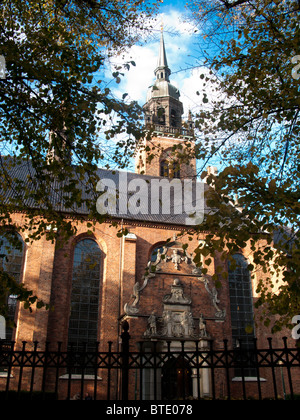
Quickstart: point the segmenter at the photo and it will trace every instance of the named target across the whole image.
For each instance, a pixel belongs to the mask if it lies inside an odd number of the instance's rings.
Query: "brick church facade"
[[[41,309],[30,313],[17,304],[13,296],[9,300],[17,327],[8,334],[20,348],[23,340],[29,343],[38,342],[41,347],[47,342],[52,343],[61,342],[66,349],[70,341],[78,345],[82,342],[100,342],[100,350],[105,350],[109,341],[113,342],[113,349],[119,351],[122,322],[128,321],[132,349],[139,342],[148,350],[155,342],[158,349],[167,351],[168,341],[172,350],[179,348],[183,339],[187,350],[194,351],[196,341],[203,348],[208,348],[212,340],[215,348],[223,347],[223,340],[227,339],[230,347],[236,346],[239,337],[247,343],[255,336],[259,345],[263,345],[271,332],[253,323],[256,284],[263,274],[258,272],[253,280],[247,270],[247,263],[252,262],[250,248],[242,250],[236,257],[238,268],[231,272],[227,263],[216,257],[205,275],[193,261],[193,250],[205,239],[207,232],[191,238],[180,234],[187,228],[180,216],[175,214],[169,217],[159,213],[145,216],[140,214],[116,218],[119,227],[112,227],[110,221],[96,225],[93,234],[88,233],[88,221],[78,223],[74,214],[66,214],[66,219],[77,225],[77,235],[60,247],[43,237],[30,245],[25,242],[26,232],[18,233],[24,249],[12,251],[11,257],[14,262],[13,273],[42,300],[49,303],[54,308],[48,311]],[[149,89],[145,108],[145,121],[155,132],[151,140],[145,140],[136,154],[136,172],[128,174],[129,179],[139,178],[148,181],[154,179],[196,179],[196,162],[187,158],[179,166],[171,153],[176,148],[183,151],[193,147],[193,141],[191,121],[182,122],[183,109],[178,89],[171,84],[164,42],[162,34],[155,84]],[[221,269],[229,271],[228,281],[216,289],[212,276]],[[201,377],[201,396],[211,396],[211,384],[208,374]],[[158,398],[173,397],[165,392],[163,380],[157,384]],[[146,157],[146,147],[159,146],[150,163]],[[12,216],[15,227],[24,224],[24,215],[17,213]],[[120,227],[126,228],[129,233],[121,238],[116,235]],[[145,387],[144,399],[152,399],[151,390]],[[263,385],[267,394],[270,385],[266,376]],[[225,379],[218,378],[218,390],[222,389]],[[94,384],[86,379],[85,385],[88,389]],[[290,346],[296,345],[288,332]],[[282,338],[276,334],[274,344]],[[191,396],[195,395],[195,389],[190,389]],[[185,251],[182,244],[189,244]],[[110,176],[104,170],[102,176]],[[0,385],[4,379],[0,376]]]

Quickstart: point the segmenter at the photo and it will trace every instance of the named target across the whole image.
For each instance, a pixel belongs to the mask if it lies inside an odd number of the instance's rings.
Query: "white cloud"
[[[130,69],[122,78],[120,84],[115,91],[115,92],[119,97],[126,93],[128,94],[130,100],[138,101],[141,105],[145,103],[146,97],[147,89],[151,84],[154,79],[154,72],[157,60],[157,52],[153,46],[139,46],[137,45],[132,47],[128,54],[124,58],[124,62],[134,61],[136,65],[134,66],[130,65]]]
[[[164,13],[159,15],[154,26],[155,40],[146,42],[142,45],[134,45],[122,59],[122,63],[133,60],[136,64],[136,67],[131,66],[130,70],[126,73],[121,82],[114,90],[115,96],[122,97],[123,93],[128,93],[130,99],[138,101],[141,105],[145,104],[148,87],[154,83],[154,71],[156,67],[159,52],[160,32],[161,25],[163,22],[167,57],[169,66],[173,73],[171,76],[171,82],[182,91],[182,82],[186,77],[188,79],[192,76],[188,73],[176,73],[187,65],[189,59],[190,49],[190,45],[193,40],[192,36],[194,29],[190,23],[184,21],[180,12],[171,9],[169,13]],[[183,102],[187,103],[187,97],[182,96]],[[193,76],[190,83],[195,81]],[[186,113],[189,109],[185,109]]]
[[[164,30],[164,35],[167,57],[169,66],[172,72],[170,79],[173,84],[180,90],[181,96],[181,100],[184,106],[184,115],[186,118],[190,109],[194,114],[201,108],[210,106],[211,100],[216,94],[209,85],[204,85],[204,80],[200,78],[201,73],[207,74],[207,69],[202,67],[192,68],[193,60],[193,52],[195,55],[195,45],[196,39],[194,33],[195,28],[191,23],[184,21],[183,16],[180,12],[174,9],[170,9],[168,13],[164,13],[159,15],[154,26],[155,39],[146,42],[141,45],[134,45],[122,58],[123,63],[132,61],[136,62],[136,66],[131,66],[129,71],[122,77],[120,84],[114,87],[113,92],[120,99],[124,93],[128,94],[127,100],[136,100],[141,106],[145,104],[148,87],[153,84],[155,80],[154,73],[157,63],[159,51],[160,35],[161,25],[163,22]],[[207,105],[203,101],[203,95],[205,91],[208,101]]]

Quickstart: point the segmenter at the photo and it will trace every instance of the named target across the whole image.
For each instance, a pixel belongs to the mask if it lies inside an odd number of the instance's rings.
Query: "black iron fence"
[[[134,400],[211,399],[244,399],[251,398],[294,399],[298,397],[300,386],[300,352],[298,348],[288,348],[285,337],[280,348],[273,348],[271,338],[266,348],[258,349],[255,340],[251,349],[243,347],[243,343],[237,348],[229,350],[227,340],[224,340],[222,349],[215,349],[213,341],[204,339],[199,341],[141,342],[137,350],[132,352],[129,332],[126,328],[121,335],[122,342],[120,351],[113,351],[113,343],[108,343],[107,351],[99,351],[100,345],[96,342],[93,350],[84,343],[81,349],[69,347],[64,350],[62,342],[54,346],[48,343],[41,350],[38,343],[23,343],[19,349],[14,342],[0,341],[0,398],[5,399],[17,398],[66,399],[77,399]]]

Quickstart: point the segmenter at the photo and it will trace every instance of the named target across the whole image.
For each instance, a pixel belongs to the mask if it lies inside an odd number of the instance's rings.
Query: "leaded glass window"
[[[251,350],[253,347],[253,340],[255,336],[254,327],[254,318],[252,294],[252,286],[250,273],[248,267],[248,263],[242,254],[235,254],[233,257],[235,261],[235,265],[229,264],[228,268],[231,317],[233,343],[236,348],[240,346],[240,343],[245,350]],[[247,368],[244,372],[244,376],[251,376],[255,375],[255,370]],[[240,370],[236,374],[240,375]]]
[[[75,348],[79,349],[83,343],[87,343],[89,348],[93,349],[97,339],[99,312],[99,296],[101,277],[101,250],[95,241],[90,239],[85,239],[77,243],[74,252],[72,281],[71,304],[71,312],[69,322],[69,331],[68,342],[74,344]]]
[[[15,232],[10,231],[6,232],[0,236],[0,265],[2,270],[6,272],[11,276],[19,283],[21,280],[23,261],[24,245],[23,241],[20,235]],[[17,297],[19,296],[13,295],[7,295],[8,317],[8,321],[14,322],[16,311]],[[6,340],[12,340],[13,328],[6,321]]]

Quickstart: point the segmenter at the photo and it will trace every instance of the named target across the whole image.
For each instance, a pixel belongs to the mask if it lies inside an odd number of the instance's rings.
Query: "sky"
[[[181,97],[184,107],[184,117],[187,117],[189,111],[196,112],[201,104],[201,97],[195,93],[202,90],[202,82],[199,75],[204,72],[202,68],[191,68],[197,64],[197,45],[200,41],[199,37],[195,35],[195,26],[186,20],[186,11],[184,7],[185,1],[176,1],[164,0],[160,8],[152,36],[139,44],[132,47],[125,56],[124,61],[134,61],[137,66],[131,66],[130,70],[126,72],[120,84],[114,87],[113,92],[115,96],[121,98],[124,93],[128,94],[127,100],[135,100],[142,106],[145,104],[148,87],[155,82],[154,71],[156,67],[159,51],[161,25],[163,24],[164,30],[164,37],[168,64],[172,73],[170,79],[171,83],[180,89]]]
[[[123,63],[133,61],[136,65],[130,66],[130,70],[125,72],[120,84],[116,85],[112,81],[110,87],[114,96],[121,100],[123,95],[127,93],[126,102],[137,101],[140,106],[145,105],[148,89],[155,81],[154,69],[156,70],[159,53],[161,30],[162,24],[164,29],[164,38],[168,64],[171,71],[170,82],[179,89],[184,109],[183,121],[188,119],[190,110],[194,115],[201,109],[210,107],[211,101],[217,94],[208,86],[204,87],[201,75],[208,73],[208,69],[199,65],[199,45],[203,48],[203,39],[197,28],[188,17],[188,12],[185,8],[185,0],[179,1],[163,0],[154,26],[152,35],[131,48],[123,59]],[[209,164],[220,168],[220,161],[217,157]],[[204,92],[207,96],[208,104],[203,103]],[[119,57],[115,61],[116,66],[122,64]],[[108,69],[107,76],[112,73],[113,69]],[[134,168],[134,162],[132,162],[130,169]],[[199,161],[196,166],[202,165]]]

